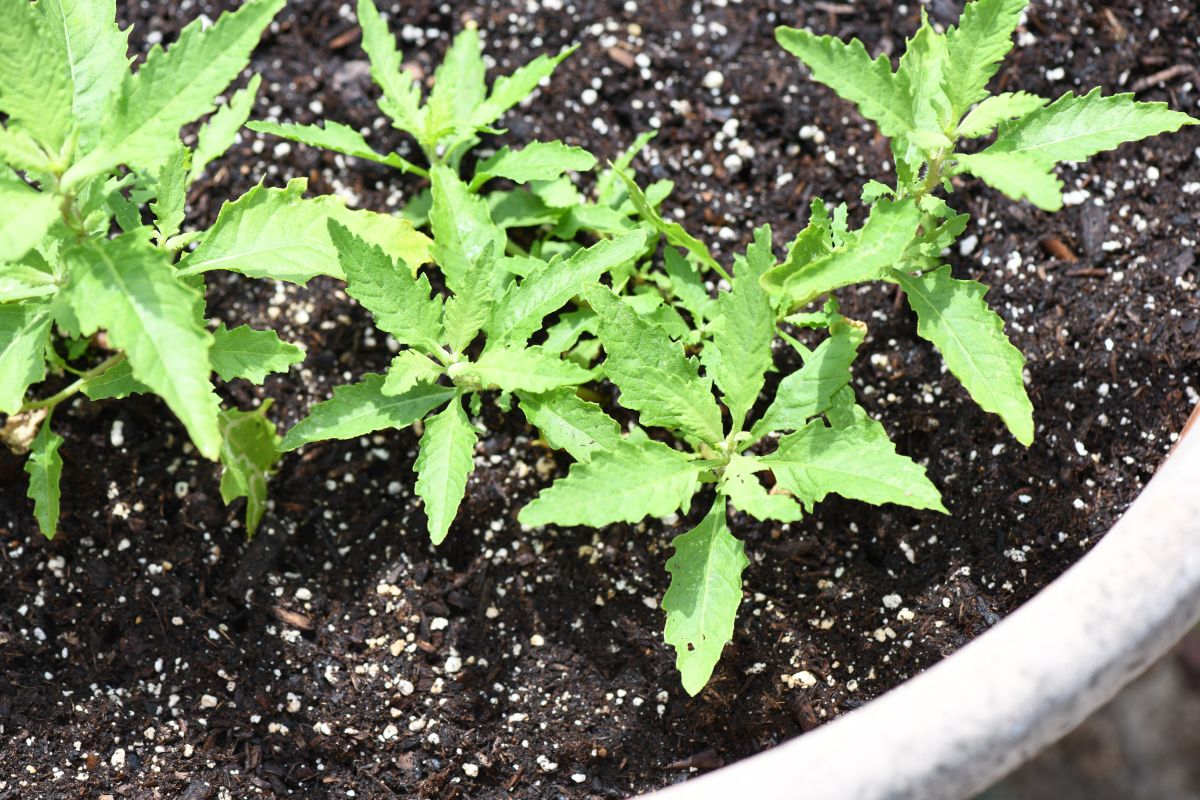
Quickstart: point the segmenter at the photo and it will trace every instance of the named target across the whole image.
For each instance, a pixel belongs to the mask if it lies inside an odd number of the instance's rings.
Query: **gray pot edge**
[[[1177,643],[1200,619],[1200,423],[1190,435],[1185,435],[1139,496],[1093,550],[1007,618],[950,657],[857,710],[811,732],[706,775],[643,796],[648,800],[712,800],[751,796],[758,800],[964,800],[983,790],[1077,726]],[[1200,417],[1198,406],[1188,425]]]

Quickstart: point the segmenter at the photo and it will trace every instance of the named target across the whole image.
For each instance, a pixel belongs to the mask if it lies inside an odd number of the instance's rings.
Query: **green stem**
[[[125,353],[118,353],[110,357],[94,368],[80,374],[79,379],[55,394],[42,400],[30,401],[22,406],[21,413],[41,409],[53,409],[64,401],[72,397],[83,389],[88,380],[125,361]]]

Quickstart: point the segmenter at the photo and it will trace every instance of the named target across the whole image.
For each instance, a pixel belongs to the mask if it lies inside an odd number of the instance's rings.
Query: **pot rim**
[[[646,795],[647,800],[725,800],[752,791],[756,800],[803,797],[807,800],[963,800],[986,788],[1066,734],[1163,655],[1200,620],[1200,406],[1196,406],[1171,453],[1138,497],[1092,551],[998,624],[948,658],[861,707],[817,729],[704,776]]]

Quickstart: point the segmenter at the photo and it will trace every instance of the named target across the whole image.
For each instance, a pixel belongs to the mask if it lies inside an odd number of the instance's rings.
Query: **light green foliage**
[[[99,137],[106,112],[129,70],[128,47],[128,32],[118,30],[112,3],[77,0],[38,0],[35,7],[42,18],[42,30],[56,52],[55,69],[65,71],[71,98],[69,111],[80,149],[86,151],[93,146]]]
[[[249,536],[256,532],[266,508],[269,481],[275,472],[280,456],[279,439],[274,426],[265,415],[271,404],[267,402],[255,411],[245,412],[234,410],[222,411],[219,420],[222,439],[220,458],[222,469],[220,488],[223,501],[228,504],[239,498],[247,498],[246,527]]]
[[[480,260],[486,251],[491,250],[491,258],[497,258],[503,254],[505,237],[492,221],[486,201],[472,194],[467,186],[450,167],[439,166],[432,169],[432,206],[430,212],[430,223],[434,239],[434,257],[446,277],[447,285],[458,296],[471,283],[468,276],[473,272],[493,273],[490,266],[478,267]],[[489,277],[485,284],[490,289],[492,283]]]
[[[662,600],[662,607],[666,614],[665,640],[676,649],[676,662],[684,688],[691,695],[697,694],[708,682],[726,644],[732,637],[736,614],[742,598],[741,574],[749,564],[742,542],[731,535],[726,519],[725,498],[719,496],[709,512],[695,528],[675,538],[672,544],[676,553],[667,561],[666,568],[671,575],[671,583]]]
[[[197,142],[188,179],[189,183],[195,182],[202,174],[207,165],[225,153],[233,144],[239,131],[246,123],[253,108],[261,82],[260,75],[254,75],[245,88],[236,92],[226,104],[222,105],[200,129],[197,135]]]
[[[48,22],[28,0],[0,0],[0,77],[0,112],[8,116],[8,126],[27,132],[51,153],[57,153],[64,143],[71,129],[72,91],[70,80],[70,62],[63,40],[48,31]]]
[[[855,104],[864,117],[875,122],[884,135],[892,138],[901,137],[911,132],[915,126],[912,109],[912,99],[907,87],[898,80],[886,55],[871,59],[864,45],[856,39],[848,43],[831,36],[818,36],[806,30],[781,27],[776,30],[776,39],[783,48],[799,58],[809,67],[813,79],[831,88],[841,97]]]
[[[952,104],[955,115],[960,117],[975,103],[987,96],[987,85],[998,69],[1000,63],[1012,48],[1012,35],[1029,0],[978,0],[965,6],[958,26],[951,28],[946,35],[948,62],[944,80],[945,91]]]
[[[810,509],[830,493],[872,504],[892,503],[920,509],[944,511],[938,490],[928,481],[923,468],[898,453],[880,425],[872,421],[846,428],[829,427],[822,420],[816,420],[779,440],[778,450],[760,460],[773,471],[779,484]]]
[[[791,522],[801,519],[803,512],[801,506],[786,493],[768,493],[757,477],[758,473],[768,471],[770,467],[757,458],[733,453],[724,471],[721,482],[722,490],[734,506],[761,521],[771,520]]]
[[[1054,173],[1051,165],[1042,164],[1030,156],[1021,153],[989,152],[958,156],[958,163],[962,170],[976,176],[988,185],[1015,200],[1027,200],[1037,207],[1047,211],[1058,211],[1063,207],[1062,182]]]
[[[26,391],[33,384],[42,380],[46,372],[43,351],[49,338],[52,321],[49,304],[39,301],[18,303],[0,303],[0,413],[15,414],[22,408]]]
[[[552,142],[534,142],[521,149],[514,151],[505,146],[477,166],[475,176],[470,185],[470,191],[476,191],[491,178],[504,178],[519,184],[524,184],[533,181],[548,181],[557,179],[568,171],[589,171],[595,167],[596,158],[581,148],[568,146],[556,141]]]
[[[1038,164],[1051,165],[1060,162],[1084,161],[1099,152],[1115,148],[1121,144],[1180,129],[1198,122],[1185,114],[1170,110],[1165,103],[1149,103],[1135,102],[1131,93],[1104,97],[1098,87],[1085,95],[1066,94],[1047,106],[1036,109],[1012,122],[1001,125],[996,141],[984,152],[1016,154],[1029,157]]]
[[[41,532],[48,539],[53,539],[57,531],[60,513],[62,462],[59,450],[65,440],[50,429],[50,417],[46,418],[33,442],[24,468],[29,477],[28,497],[34,501],[36,518]]]
[[[539,393],[586,382],[591,376],[591,372],[539,347],[513,347],[507,348],[488,349],[474,362],[450,365],[450,376],[465,378],[469,383],[473,378],[484,388],[515,392]]]
[[[829,336],[815,349],[804,357],[803,366],[783,379],[778,385],[773,401],[753,428],[752,437],[756,440],[770,432],[800,429],[811,419],[825,412],[829,407],[835,394],[851,381],[851,366],[858,354],[858,349],[865,335],[864,328],[839,318],[829,323]]]
[[[1004,93],[988,97],[972,109],[959,123],[957,131],[960,136],[971,138],[986,136],[995,131],[998,125],[1009,120],[1022,117],[1045,106],[1048,101],[1044,98],[1022,91]]]
[[[411,74],[402,67],[402,55],[396,47],[394,38],[372,0],[358,0],[357,14],[363,34],[362,45],[370,60],[372,78],[382,91],[380,107],[400,129],[418,136],[425,126],[425,113],[421,105],[421,89]]]
[[[391,363],[382,388],[382,394],[390,396],[402,395],[419,384],[433,384],[444,372],[443,367],[429,357],[416,350],[404,350],[397,355]]]
[[[361,133],[345,125],[329,120],[319,125],[305,125],[254,120],[248,123],[247,127],[256,132],[267,134],[357,158],[390,166],[405,172],[411,172],[424,175],[425,171],[395,153],[382,154],[373,149]]]
[[[149,204],[155,218],[156,244],[163,246],[180,231],[184,221],[187,196],[189,165],[189,154],[186,148],[180,147],[165,162],[157,175],[155,200]]]
[[[464,494],[468,478],[474,468],[473,451],[478,437],[463,409],[461,399],[456,396],[443,411],[427,420],[415,466],[417,477],[415,491],[424,501],[430,538],[435,546],[444,540],[455,517]]]
[[[245,68],[262,32],[284,4],[285,0],[248,0],[235,11],[224,14],[206,29],[199,19],[186,26],[175,43],[167,51],[155,44],[139,71],[125,76],[113,103],[107,108],[97,146],[68,170],[63,183],[74,187],[87,178],[108,171],[121,164],[152,170],[159,168],[177,146],[181,127],[214,110],[213,100]]]
[[[434,74],[433,87],[423,103],[421,83],[406,69],[394,35],[373,0],[358,0],[357,13],[363,34],[362,45],[370,60],[372,78],[383,94],[378,105],[396,127],[414,137],[430,167],[445,165],[457,168],[466,150],[478,142],[477,134],[497,132],[490,127],[509,109],[528,97],[575,48],[569,48],[554,56],[542,55],[507,76],[498,77],[489,91],[480,35],[476,28],[468,27],[459,32]],[[375,153],[358,132],[329,121],[324,127],[251,123],[253,129],[345,154],[377,161],[405,171],[426,175],[428,171],[395,154]],[[590,170],[590,166],[564,168]],[[571,155],[575,163],[581,163],[579,156]],[[529,170],[528,162],[518,169]]]
[[[720,264],[713,258],[706,245],[688,233],[680,224],[665,220],[657,210],[646,194],[627,173],[614,167],[613,172],[620,178],[637,213],[666,239],[669,244],[685,249],[702,265],[728,279],[728,274]]]
[[[441,337],[442,302],[440,298],[431,297],[431,288],[427,276],[414,277],[412,268],[402,261],[396,261],[380,247],[365,241],[331,218],[328,222],[329,234],[347,282],[347,293],[373,312],[377,327],[393,336],[402,344],[428,349],[435,346]]]
[[[950,370],[961,382],[982,409],[1000,415],[1016,439],[1027,446],[1034,438],[1033,409],[1024,389],[1023,372],[1025,358],[1004,334],[1004,322],[985,302],[986,287],[978,282],[953,279],[948,265],[918,277],[896,272],[893,277],[903,289],[918,319],[918,335],[936,345]]]
[[[260,184],[235,201],[224,204],[215,223],[195,250],[180,262],[180,275],[195,275],[214,270],[234,271],[255,278],[270,278],[302,284],[321,274],[344,279],[337,250],[330,238],[329,223],[331,218],[381,248],[391,257],[403,261],[414,269],[429,260],[430,243],[427,237],[413,229],[410,223],[390,215],[348,209],[340,198],[328,195],[305,199],[306,179],[292,179],[284,189],[269,189]]]
[[[536,526],[549,524],[600,527],[618,522],[637,522],[648,516],[661,517],[687,508],[697,488],[700,469],[688,454],[673,449],[663,443],[643,438],[623,440],[617,445],[593,450],[590,461],[573,463],[567,476],[557,481],[521,510],[518,519],[524,525]]]
[[[747,251],[746,256],[735,259],[734,274],[731,291],[721,293],[716,304],[716,320],[711,346],[704,350],[706,372],[712,376],[731,414],[733,430],[740,430],[747,414],[761,392],[765,374],[772,365],[771,343],[775,332],[775,314],[766,292],[760,284],[761,276],[775,266],[770,226],[763,226],[755,232],[754,243]]]
[[[607,355],[603,371],[621,390],[621,405],[638,411],[643,424],[671,428],[699,442],[716,442],[723,439],[723,428],[720,411],[712,395],[712,378],[700,377],[698,360],[687,357],[679,345],[669,340],[661,328],[646,320],[606,289],[595,288],[584,295],[601,320],[599,334]]]
[[[634,260],[643,250],[647,238],[643,231],[633,231],[611,240],[603,240],[588,248],[580,249],[564,262],[556,258],[536,269],[521,281],[511,283],[505,293],[497,302],[485,327],[490,344],[516,343],[523,344],[540,328],[546,316],[561,308],[577,294],[580,288],[597,282],[603,274]]]
[[[213,343],[209,354],[214,371],[226,382],[241,378],[260,385],[269,374],[286,372],[292,365],[299,363],[304,359],[305,353],[300,347],[281,341],[275,331],[256,330],[244,325],[230,330],[222,322],[214,333]]]
[[[231,145],[252,104],[260,81],[256,76],[199,128],[196,153],[180,143],[180,129],[214,112],[214,102],[249,63],[250,52],[284,0],[249,0],[207,27],[197,19],[166,49],[155,45],[140,68],[131,72],[127,33],[118,28],[113,0],[0,0],[0,156],[0,413],[27,415],[35,430],[39,418],[81,393],[93,399],[118,399],[137,393],[158,393],[183,424],[200,454],[213,460],[222,456],[221,413],[211,374],[257,381],[298,361],[303,353],[271,332],[221,326],[212,334],[205,320],[203,272],[226,265],[188,257],[199,269],[180,268],[180,253],[203,233],[183,230],[189,189],[204,167]],[[28,465],[41,529],[52,536],[57,510],[60,440],[42,421],[37,448]],[[275,245],[272,219],[259,219],[236,231],[244,265]],[[359,221],[364,236],[379,236],[427,257],[428,240],[408,227],[406,237],[363,214]],[[39,386],[49,373],[59,381],[53,394]],[[208,245],[210,253],[229,232],[217,232]]]
[[[59,209],[54,195],[37,191],[23,182],[7,178],[0,169],[0,207],[4,212],[0,217],[0,262],[17,261],[39,242],[58,216]]]
[[[769,290],[783,294],[793,307],[800,307],[837,288],[880,279],[887,269],[897,263],[916,234],[921,221],[921,212],[912,201],[880,199],[873,207],[870,217],[862,228],[849,234],[844,243],[822,256],[806,262],[791,258],[784,264],[767,272],[762,279]]]
[[[331,399],[313,406],[307,417],[288,430],[280,448],[286,452],[310,443],[331,439],[350,439],[391,428],[404,428],[422,418],[430,411],[442,405],[456,394],[454,388],[427,384],[418,384],[404,393],[390,396],[383,393],[384,376],[377,374],[366,374],[359,382],[336,387]]]
[[[565,387],[541,394],[520,393],[520,408],[530,423],[538,429],[546,443],[551,447],[564,450],[579,462],[588,463],[595,453],[619,447],[623,441],[619,425],[597,405],[581,399],[573,387]]]
[[[198,450],[207,458],[215,459],[219,456],[220,438],[217,421],[219,406],[210,381],[212,334],[196,326],[195,320],[203,316],[203,297],[179,281],[167,256],[130,233],[104,242],[90,241],[66,251],[65,259],[72,272],[72,282],[63,290],[85,336],[104,328],[112,345],[125,351],[135,378],[161,396],[187,429]]]

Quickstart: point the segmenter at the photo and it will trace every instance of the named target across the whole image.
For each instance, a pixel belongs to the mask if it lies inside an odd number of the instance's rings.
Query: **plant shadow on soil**
[[[887,290],[869,289],[842,297],[844,311],[868,323],[872,334],[856,367],[855,390],[908,454],[927,464],[954,517],[833,501],[792,527],[730,520],[752,559],[736,635],[708,689],[692,700],[681,691],[661,630],[669,537],[687,523],[521,532],[514,513],[568,463],[534,443],[518,412],[504,418],[489,406],[464,509],[446,544],[433,552],[410,488],[416,437],[410,430],[312,447],[285,459],[263,532],[250,544],[219,498],[215,469],[186,451],[180,429],[157,400],[76,405],[58,420],[66,440],[63,532],[50,544],[36,536],[18,459],[0,455],[0,797],[237,797],[241,796],[617,797],[663,785],[784,741],[867,701],[978,636],[1083,555],[1141,489],[1188,413],[1200,362],[1194,235],[1200,216],[1195,130],[1117,152],[1062,174],[1082,201],[1051,217],[964,182],[952,203],[972,215],[967,247],[950,255],[957,276],[981,279],[1029,363],[1039,440],[1025,451],[971,404]],[[772,43],[775,24],[806,25],[893,51],[917,25],[917,5],[863,4],[851,14],[767,0],[702,8],[676,2],[547,4],[437,4],[421,0],[391,9],[408,56],[429,75],[464,18],[478,20],[501,71],[574,40],[584,43],[536,100],[507,119],[507,143],[562,137],[609,159],[656,119],[662,128],[639,175],[678,184],[668,203],[727,260],[748,242],[752,225],[771,222],[780,249],[803,224],[810,197],[850,201],[888,158],[881,139]],[[1123,0],[1094,15],[1073,1],[1033,4],[1026,35],[997,80],[1047,95],[1099,84],[1112,93],[1171,66],[1200,34],[1197,14]],[[304,367],[267,381],[279,421],[291,424],[336,384],[386,366],[392,354],[365,314],[330,280],[298,289],[214,276],[208,297],[213,318],[271,328],[309,348]],[[331,1],[290,6],[254,60],[266,79],[256,114],[306,122],[325,117],[368,129],[381,149],[403,141],[377,122],[354,23]],[[193,197],[193,224],[210,224],[220,203],[265,176],[272,186],[296,175],[382,210],[418,187],[392,173],[247,133]],[[224,6],[123,3],[119,13],[140,53],[151,31],[170,41],[185,21]],[[1139,94],[1195,112],[1197,89],[1178,77]],[[238,383],[221,389],[227,401],[248,408],[256,392]],[[953,21],[958,4],[936,1],[928,9],[938,23]],[[818,680],[811,688],[781,680],[804,670]],[[709,70],[723,72],[722,89],[701,88]],[[738,138],[755,149],[733,162]]]

